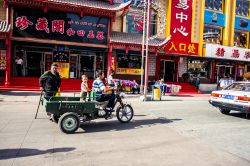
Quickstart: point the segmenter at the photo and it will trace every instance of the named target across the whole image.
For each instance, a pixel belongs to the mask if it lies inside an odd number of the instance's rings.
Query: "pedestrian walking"
[[[51,66],[51,70],[47,71],[41,76],[39,80],[40,88],[41,91],[45,91],[45,95],[48,96],[55,96],[55,95],[58,91],[60,87],[61,83],[61,79],[58,70],[58,65],[54,63]]]

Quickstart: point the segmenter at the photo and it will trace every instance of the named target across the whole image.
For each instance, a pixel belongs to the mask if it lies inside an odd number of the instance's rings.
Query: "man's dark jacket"
[[[39,81],[40,87],[43,87],[46,92],[57,92],[61,84],[61,79],[59,73],[56,73],[55,75],[50,72],[52,71],[47,71],[40,77]]]

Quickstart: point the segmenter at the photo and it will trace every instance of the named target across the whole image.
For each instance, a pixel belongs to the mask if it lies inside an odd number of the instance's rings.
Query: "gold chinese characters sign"
[[[136,75],[141,75],[141,69],[127,68],[117,68],[116,70],[116,74],[121,74]]]
[[[63,78],[69,78],[69,63],[57,62],[56,63],[58,66],[58,71],[62,79]]]
[[[185,55],[198,55],[198,43],[194,43],[178,42],[173,41],[169,43],[165,48],[165,52],[169,53]]]
[[[4,50],[0,50],[0,70],[6,70],[6,51]]]

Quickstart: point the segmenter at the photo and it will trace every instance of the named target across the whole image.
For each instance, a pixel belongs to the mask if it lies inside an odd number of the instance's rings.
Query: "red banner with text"
[[[192,21],[192,0],[172,0],[171,15],[171,20],[170,33],[172,36],[172,41],[180,41],[191,42]]]
[[[175,54],[190,55],[198,55],[198,43],[194,43],[178,42],[172,42],[174,41],[170,42],[165,48],[165,51],[171,53]]]
[[[169,53],[187,55],[198,55],[198,43],[193,43],[191,42],[192,30],[192,0],[172,0],[171,9],[171,22],[170,29],[171,41],[165,48],[165,52]]]

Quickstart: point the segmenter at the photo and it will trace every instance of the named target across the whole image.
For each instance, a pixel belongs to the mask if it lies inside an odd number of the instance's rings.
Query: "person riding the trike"
[[[116,87],[106,87],[103,82],[102,80],[104,79],[104,73],[103,71],[99,71],[98,73],[98,77],[94,80],[92,87],[92,90],[95,92],[96,96],[96,101],[101,102],[108,101],[107,107],[105,109],[106,113],[111,112],[112,112],[114,107],[116,96],[116,94],[114,94],[114,90],[118,90],[117,89]]]

